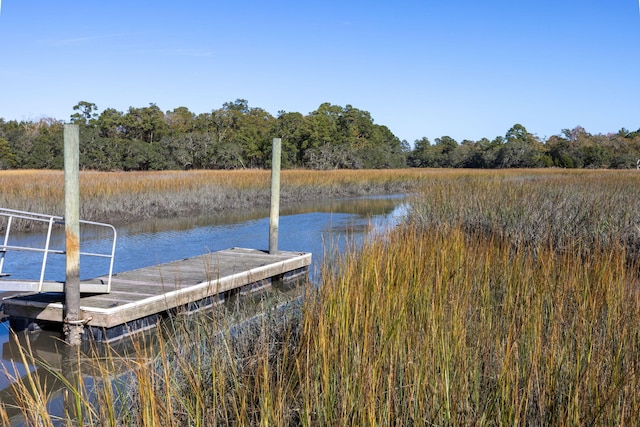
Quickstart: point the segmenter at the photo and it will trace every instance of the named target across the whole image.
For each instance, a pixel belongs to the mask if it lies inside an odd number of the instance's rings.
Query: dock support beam
[[[80,286],[79,207],[79,127],[75,124],[64,124],[64,177],[65,211],[64,215],[66,243],[66,275],[64,289],[65,296],[64,313],[64,328],[65,340],[69,345],[78,346],[81,342],[81,336],[84,326],[81,322],[80,313]]]
[[[279,217],[280,182],[281,156],[281,138],[273,138],[272,154],[271,187],[270,227],[269,232],[269,254],[274,254],[278,252],[278,239]]]

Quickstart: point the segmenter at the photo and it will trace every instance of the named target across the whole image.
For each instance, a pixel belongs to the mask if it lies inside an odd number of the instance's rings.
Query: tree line
[[[433,145],[426,137],[416,141],[414,148],[408,156],[408,165],[415,167],[482,168],[529,168],[550,167],[573,168],[635,168],[640,157],[640,129],[632,132],[623,128],[616,133],[591,135],[581,125],[571,129],[563,129],[561,134],[552,136],[545,141],[540,140],[536,135],[530,133],[520,124],[516,124],[508,130],[504,137],[500,135],[492,140],[485,138],[475,141],[464,140],[460,143],[447,136],[436,138]]]
[[[369,112],[348,105],[344,107],[325,103],[309,114],[280,111],[275,117],[263,109],[249,106],[246,100],[238,99],[208,113],[196,114],[184,106],[164,112],[155,104],[140,108],[130,107],[125,113],[109,107],[100,112],[94,103],[83,101],[74,106],[70,121],[80,127],[80,164],[83,169],[103,170],[228,169],[270,167],[271,142],[274,137],[282,138],[282,167],[289,168],[329,169],[343,168],[362,169],[416,167],[489,168],[540,167],[591,168],[636,168],[636,159],[640,158],[640,130],[632,132],[623,129],[614,134],[590,135],[583,127],[565,130],[543,141],[518,123],[508,130],[504,137],[459,142],[448,136],[438,138],[432,143],[426,138],[415,141],[413,147],[396,137],[386,126],[375,124]],[[36,121],[6,121],[0,117],[0,168],[61,169],[63,165],[63,121],[50,118]]]
[[[342,107],[325,103],[305,117],[301,113],[280,111],[276,118],[261,108],[250,107],[247,101],[239,99],[209,113],[195,114],[185,107],[179,107],[165,113],[155,104],[140,108],[130,107],[126,113],[109,108],[99,113],[96,104],[84,101],[75,106],[70,121],[80,126],[80,163],[82,168],[98,170],[226,169],[247,168],[264,168],[270,166],[272,141],[275,137],[282,138],[282,167],[320,169],[343,168],[397,168],[406,166],[408,148],[386,127],[374,123],[370,113],[350,106]],[[63,122],[51,119],[45,119],[35,122],[4,121],[0,118],[0,168],[63,168]]]

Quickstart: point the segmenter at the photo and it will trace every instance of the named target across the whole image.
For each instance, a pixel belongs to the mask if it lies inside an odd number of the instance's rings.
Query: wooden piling
[[[80,345],[82,332],[84,327],[81,322],[80,309],[80,286],[79,207],[79,127],[75,124],[64,124],[64,177],[65,211],[64,215],[66,244],[66,273],[64,289],[65,298],[64,329],[65,339],[67,343],[73,346]]]
[[[271,198],[270,219],[269,242],[269,253],[274,254],[278,252],[278,239],[279,217],[280,182],[281,156],[281,138],[273,138],[272,155],[271,182]]]

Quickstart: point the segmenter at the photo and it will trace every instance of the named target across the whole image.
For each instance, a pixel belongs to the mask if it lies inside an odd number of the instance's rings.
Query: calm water
[[[118,235],[113,273],[125,271],[203,254],[232,247],[268,249],[269,231],[269,211],[246,211],[240,213],[149,221],[117,227]],[[322,261],[325,250],[341,251],[347,242],[359,242],[365,237],[395,225],[406,213],[407,207],[404,195],[333,200],[282,207],[279,228],[279,250],[310,252],[314,255],[310,273],[311,280],[317,280],[317,270]],[[42,254],[20,252],[20,257],[7,255],[3,271],[12,273],[12,278],[38,279],[42,260]],[[23,365],[13,358],[14,347],[10,340],[6,322],[0,322],[0,364],[21,376],[34,367]],[[30,340],[34,351],[54,365],[59,358],[56,348],[57,336],[40,332]],[[106,253],[110,251],[111,242],[95,230],[82,231],[82,251]],[[108,271],[108,263],[82,257],[81,262],[81,278],[85,279],[103,275]],[[46,269],[46,280],[64,280],[64,256],[51,256]],[[44,236],[36,233],[18,235],[10,244],[38,246],[44,246]],[[0,365],[0,400],[5,396],[11,379],[6,376]],[[61,249],[64,245],[64,234],[61,228],[52,238],[52,247]]]
[[[221,216],[203,216],[192,218],[178,218],[149,221],[116,227],[118,233],[114,266],[114,273],[140,268],[234,247],[242,247],[268,250],[269,241],[269,211],[251,211]],[[303,204],[282,209],[279,225],[279,249],[289,251],[312,252],[315,269],[320,264],[325,249],[341,248],[344,244],[346,236],[357,239],[396,223],[406,212],[404,195],[333,200]],[[7,254],[3,271],[10,273],[12,279],[38,279],[42,262],[42,254],[31,252],[16,252]],[[89,228],[82,231],[81,252],[110,253],[112,243],[100,229]],[[108,260],[91,257],[81,257],[81,279],[88,279],[106,274],[108,270]],[[65,267],[64,255],[50,255],[47,262],[45,280],[64,281]],[[36,247],[43,247],[45,243],[45,233],[27,233],[10,240],[9,244]],[[64,230],[60,226],[51,237],[51,248],[64,249]]]

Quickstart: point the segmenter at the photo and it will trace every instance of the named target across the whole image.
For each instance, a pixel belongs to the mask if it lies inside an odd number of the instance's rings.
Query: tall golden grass
[[[223,210],[269,206],[270,172],[262,170],[238,170],[234,171],[174,171],[152,172],[105,172],[83,171],[80,176],[81,219],[114,223],[143,219],[219,212]],[[282,171],[281,184],[281,200],[283,204],[301,201],[341,196],[352,196],[407,191],[428,172],[408,169],[404,170],[364,171],[324,171],[290,170]],[[0,207],[62,216],[64,210],[63,173],[59,171],[16,170],[12,171],[0,171]]]
[[[470,234],[454,226],[446,230],[403,228],[345,258],[339,272],[324,283],[319,300],[305,320],[302,338],[304,356],[300,362],[301,387],[306,410],[304,415],[311,425],[518,425],[622,425],[636,422],[640,413],[640,338],[637,332],[640,319],[640,290],[636,266],[628,266],[624,249],[616,246],[591,252],[586,256],[572,252],[559,253],[544,245],[535,253],[519,249],[501,238]]]
[[[542,245],[550,245],[559,251],[585,251],[615,243],[622,243],[633,257],[640,248],[640,174],[636,171],[573,171],[557,170],[550,173],[543,170],[519,171],[493,171],[477,172],[466,174],[444,175],[423,181],[418,198],[414,204],[412,220],[424,226],[439,228],[455,225],[470,231],[503,237],[514,244],[536,248]]]
[[[640,277],[628,234],[639,219],[632,202],[639,178],[634,174],[540,172],[455,173],[433,174],[414,201],[410,221],[349,251],[334,265],[325,265],[322,286],[309,288],[303,306],[286,311],[265,305],[265,314],[233,326],[216,312],[173,320],[171,333],[159,334],[153,348],[140,339],[135,357],[93,357],[94,377],[112,385],[115,364],[128,367],[129,387],[96,389],[91,396],[79,386],[73,391],[82,409],[77,421],[88,425],[497,425],[635,425],[640,417]],[[51,422],[43,412],[25,407],[22,415],[34,424]],[[37,395],[48,392],[16,382],[16,392],[37,396],[24,402],[39,402]],[[0,405],[0,421],[8,417]],[[530,212],[535,209],[553,209],[549,212]]]

